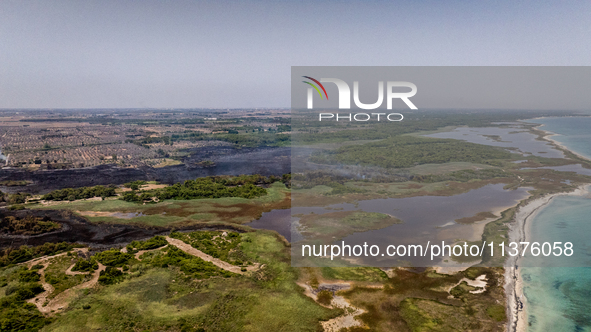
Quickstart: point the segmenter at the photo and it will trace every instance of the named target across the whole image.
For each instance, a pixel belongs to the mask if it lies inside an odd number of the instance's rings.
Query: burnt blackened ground
[[[0,234],[0,248],[13,247],[18,247],[22,245],[38,246],[48,242],[64,242],[80,243],[98,249],[116,246],[123,246],[134,240],[143,240],[158,235],[168,234],[172,229],[161,227],[140,227],[128,225],[90,223],[84,218],[68,211],[58,210],[27,210],[11,211],[0,208],[0,218],[11,215],[21,218],[27,215],[38,217],[47,217],[54,222],[58,222],[63,226],[57,231],[31,236]],[[244,231],[242,228],[229,225],[194,225],[175,229],[179,231],[229,229],[240,232]]]
[[[279,176],[291,172],[291,149],[287,147],[277,148],[245,148],[239,149],[221,146],[219,147],[204,147],[191,150],[189,156],[184,158],[184,165],[171,166],[162,168],[151,169],[156,180],[161,182],[170,184],[200,177],[222,175],[259,174],[266,176],[274,175]],[[205,161],[211,161],[214,165],[205,167],[199,164]]]
[[[274,175],[279,176],[291,172],[291,151],[289,147],[275,148],[245,148],[239,149],[232,147],[204,147],[191,150],[189,155],[183,159],[184,164],[159,168],[152,168],[147,166],[138,168],[124,168],[113,165],[103,165],[94,167],[62,170],[51,170],[29,171],[22,169],[0,169],[0,181],[28,181],[33,183],[26,186],[2,187],[0,190],[11,193],[24,192],[35,194],[43,194],[56,189],[115,184],[117,185],[136,180],[157,181],[170,184],[200,177],[222,175],[260,174],[265,176]],[[202,161],[211,161],[208,166],[203,166]]]

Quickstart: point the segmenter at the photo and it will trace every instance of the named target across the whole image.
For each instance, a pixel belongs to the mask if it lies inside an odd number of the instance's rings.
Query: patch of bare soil
[[[452,289],[459,285],[463,282],[466,282],[468,286],[474,287],[477,289],[469,291],[470,293],[475,294],[483,293],[486,289],[488,284],[487,282],[489,280],[487,279],[485,274],[484,274],[479,276],[474,280],[472,280],[467,278],[463,278],[456,284],[449,286],[446,291],[450,293]]]
[[[331,308],[340,308],[346,311],[344,315],[322,322],[321,323],[325,332],[337,332],[344,328],[345,329],[358,326],[364,326],[361,322],[355,319],[355,317],[364,313],[365,311],[359,308],[352,306],[343,296],[335,295],[335,291],[333,291],[333,298],[330,305],[327,306],[317,302],[317,303],[323,306]],[[317,301],[317,293],[321,290],[330,290],[334,289],[343,290],[350,288],[350,283],[326,284],[320,284],[317,290],[304,283],[298,282],[297,284],[305,289],[304,294],[316,301]]]

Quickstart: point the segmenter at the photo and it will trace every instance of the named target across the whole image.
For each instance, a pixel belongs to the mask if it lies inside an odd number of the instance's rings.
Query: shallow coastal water
[[[547,259],[524,259],[522,264],[536,267],[522,267],[521,272],[524,294],[527,299],[525,308],[528,324],[527,330],[535,332],[542,331],[591,331],[591,250],[591,244],[588,240],[591,229],[591,199],[588,194],[581,196],[559,196],[555,198],[535,216],[529,225],[528,241],[573,242],[576,255],[570,257],[568,263],[571,267],[550,267],[541,265],[551,265],[551,261]],[[563,118],[549,118],[526,121],[545,125],[540,128],[560,135],[550,137],[568,149],[585,157],[591,158],[591,117],[567,117]],[[583,169],[578,165],[567,165],[559,168],[571,167],[570,171],[574,171],[581,174],[587,173],[587,169]]]
[[[527,331],[570,331],[589,331],[591,327],[590,299],[591,295],[591,268],[528,268],[521,272],[527,281],[524,287],[527,295],[527,309],[529,327]]]
[[[564,157],[562,152],[554,148],[547,142],[536,140],[537,136],[526,130],[516,127],[515,128],[493,127],[474,128],[470,127],[459,127],[450,132],[445,132],[427,135],[427,137],[440,138],[448,138],[462,140],[474,143],[509,148],[513,147],[519,149],[521,153],[550,158],[560,158]]]
[[[557,259],[525,257],[522,262],[522,266],[538,266],[536,267],[523,267],[521,272],[524,293],[527,299],[526,310],[529,326],[528,331],[591,331],[591,272],[591,247],[588,241],[588,234],[591,234],[591,223],[589,223],[591,214],[591,199],[586,196],[558,196],[551,201],[531,222],[528,241],[549,242],[573,242],[575,253],[572,257]],[[557,264],[568,265],[573,267],[548,267]]]
[[[585,157],[591,160],[591,117],[564,117],[562,118],[546,118],[527,120],[530,123],[538,123],[543,125],[540,129],[557,134],[549,138],[563,145],[568,149]]]

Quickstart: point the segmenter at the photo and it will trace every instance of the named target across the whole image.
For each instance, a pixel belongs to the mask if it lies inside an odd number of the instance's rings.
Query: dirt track
[[[100,276],[100,272],[105,270],[107,267],[98,262],[99,268],[93,274],[92,279],[65,290],[52,299],[47,299],[55,290],[53,286],[45,281],[45,270],[49,265],[52,259],[62,256],[67,255],[67,251],[56,255],[40,257],[27,262],[21,263],[30,269],[33,265],[42,264],[43,268],[39,269],[40,278],[40,282],[45,291],[26,301],[36,305],[40,312],[47,315],[57,312],[66,308],[76,294],[77,290],[94,287],[98,282]],[[244,274],[240,267],[235,266],[206,254],[199,250],[180,240],[171,238],[166,236],[168,243],[177,247],[187,253],[212,263],[220,268],[236,274]],[[64,273],[69,275],[90,274],[85,272],[71,271],[75,264],[72,264]],[[143,253],[162,249],[163,247],[150,250],[142,250],[134,255],[137,260]],[[89,248],[77,248],[73,250],[80,253],[87,253]],[[246,270],[251,271],[257,269],[260,265],[256,264],[253,266],[249,266]],[[121,251],[126,251],[125,248]]]
[[[171,244],[177,247],[185,252],[189,254],[200,258],[204,260],[212,263],[222,269],[235,273],[239,274],[243,274],[246,272],[242,272],[240,267],[233,265],[221,260],[206,254],[199,250],[194,248],[190,245],[180,240],[171,238],[166,235],[166,240]],[[249,267],[251,270],[256,268],[254,267]]]
[[[54,287],[45,281],[45,270],[49,265],[49,260],[62,256],[68,253],[61,253],[61,254],[50,256],[45,256],[26,262],[27,267],[30,268],[36,264],[42,264],[45,266],[37,272],[42,276],[40,282],[45,291],[33,298],[26,301],[35,304],[41,313],[48,314],[60,310],[66,307],[70,299],[74,294],[76,290],[87,288],[90,288],[96,285],[101,271],[105,270],[105,266],[99,263],[99,268],[94,273],[92,279],[83,283],[68,289],[59,294],[45,305],[48,298],[54,291]],[[71,265],[65,273],[69,275],[84,274],[88,274],[83,272],[77,272],[71,271],[74,265]],[[81,249],[76,249],[74,250],[83,253],[89,250],[86,247]]]

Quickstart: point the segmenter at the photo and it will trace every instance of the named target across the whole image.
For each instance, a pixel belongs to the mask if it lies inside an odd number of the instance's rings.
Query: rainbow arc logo
[[[323,85],[317,80],[311,77],[307,76],[301,76],[308,79],[312,81],[318,85],[323,91],[328,101],[328,99],[327,93]],[[317,86],[310,82],[306,81],[301,81],[313,87],[317,91],[321,98],[322,100],[323,98],[322,93],[321,93],[319,88]]]

